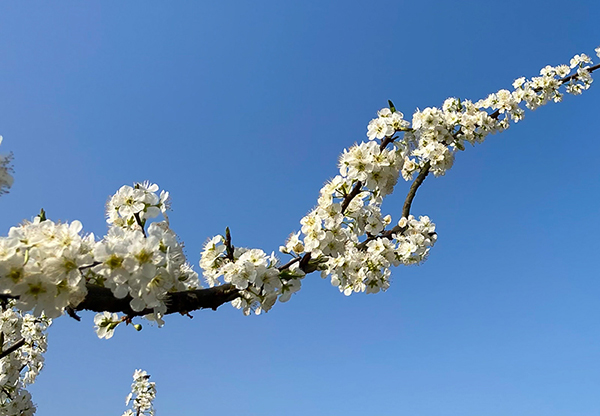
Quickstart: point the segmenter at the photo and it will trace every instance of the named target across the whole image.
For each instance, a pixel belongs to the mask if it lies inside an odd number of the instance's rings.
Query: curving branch
[[[178,313],[183,314],[202,309],[210,309],[215,310],[222,305],[232,301],[241,296],[241,291],[231,284],[225,284],[211,288],[169,293],[165,296],[166,314]],[[153,309],[149,308],[139,311],[135,311],[130,307],[131,296],[119,299],[114,296],[110,289],[91,284],[87,284],[88,293],[82,302],[67,309],[68,314],[77,319],[76,311],[88,310],[96,312],[105,312],[122,313],[129,317],[141,316],[153,313]],[[418,190],[430,172],[431,164],[428,160],[421,168],[418,175],[411,185],[402,209],[402,217],[408,217],[415,197]],[[286,270],[294,264],[299,262],[299,268],[307,274],[313,272],[317,269],[319,259],[312,259],[310,252],[300,256],[279,267],[280,271]],[[384,230],[377,235],[368,235],[366,240],[358,245],[358,249],[364,249],[369,242],[378,238],[392,238],[394,234],[402,233],[405,229],[397,225],[388,230]],[[363,182],[357,181],[350,192],[344,196],[341,206],[341,212],[344,213],[353,199],[362,192]],[[231,242],[231,234],[227,227],[225,241],[227,258],[232,260],[235,248]],[[15,351],[25,344],[25,340],[20,340],[4,351],[0,351],[0,359]],[[381,151],[394,141],[397,137],[384,138],[380,146]],[[579,77],[577,73],[558,80],[559,84],[564,84]],[[0,294],[0,303],[17,297],[7,294]],[[138,225],[144,231],[143,222],[137,213],[135,214]],[[501,114],[500,110],[496,110],[488,116],[497,119]],[[585,69],[590,73],[600,68],[600,64]],[[82,270],[96,266],[97,262],[90,265],[81,267]]]
[[[404,203],[402,212],[402,216],[407,218],[410,214],[410,210],[417,191],[422,184],[429,173],[431,165],[429,161],[424,164],[419,173],[416,179],[412,183]]]
[[[357,181],[354,186],[350,193],[346,195],[345,196],[341,204],[341,213],[344,214],[344,213],[348,207],[353,198],[357,196],[358,194],[362,192],[362,188],[363,184],[361,181]]]

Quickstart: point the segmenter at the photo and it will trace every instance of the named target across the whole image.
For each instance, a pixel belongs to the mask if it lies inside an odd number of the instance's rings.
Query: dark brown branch
[[[9,294],[0,294],[0,302],[6,302],[11,299],[18,299],[18,296],[14,296]]]
[[[397,137],[398,136],[387,136],[389,137],[385,137],[385,139],[381,142],[380,147],[380,152],[384,150],[387,146],[389,144],[394,141]]]
[[[25,344],[25,339],[21,339],[15,343],[10,347],[0,353],[0,359],[1,359],[7,356],[21,347]]]
[[[424,164],[419,173],[417,177],[413,182],[410,188],[404,203],[402,213],[402,217],[409,218],[411,206],[417,191],[429,173],[431,165],[429,161]]]
[[[278,268],[279,271],[282,271],[287,269],[297,262],[301,261],[302,259],[302,257],[296,257]]]
[[[144,223],[143,223],[139,214],[140,213],[134,213],[134,217],[142,232],[145,238],[146,236],[147,238],[146,232],[144,227]]]
[[[166,314],[178,313],[182,314],[201,309],[210,309],[215,310],[224,303],[228,303],[240,296],[240,292],[231,284],[226,284],[210,288],[168,293],[165,297],[164,301],[167,306],[167,310]],[[122,299],[115,298],[110,289],[94,285],[88,284],[87,287],[88,292],[84,300],[72,309],[75,311],[88,310],[96,312],[104,312],[123,313],[129,316],[140,316],[153,313],[153,309],[149,308],[141,311],[135,311],[131,309],[130,302],[132,298],[128,296]]]
[[[79,267],[79,270],[82,271],[86,269],[94,267],[102,263],[96,261],[91,264]]]
[[[81,321],[81,319],[77,314],[73,308],[74,307],[68,306],[65,309],[66,312],[69,316],[77,321]]]
[[[361,181],[357,181],[353,188],[349,194],[345,195],[341,205],[341,212],[343,215],[345,211],[354,197],[358,195],[361,192],[363,184]]]
[[[575,73],[574,74],[567,76],[559,80],[559,81],[561,85],[574,79],[578,78],[579,74]],[[585,69],[590,73],[600,68],[600,64],[598,64],[591,67]]]
[[[300,261],[299,267],[302,270],[307,274],[313,271],[315,270],[308,271],[309,269],[309,263],[311,259],[311,253],[309,252],[304,255]]]

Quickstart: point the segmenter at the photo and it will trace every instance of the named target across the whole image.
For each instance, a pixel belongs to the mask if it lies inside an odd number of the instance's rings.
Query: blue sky
[[[337,157],[345,147],[366,139],[366,124],[390,98],[408,117],[417,108],[440,105],[449,95],[476,100],[510,84],[517,76],[535,76],[544,65],[566,63],[575,53],[591,53],[600,43],[600,5],[592,1],[447,2],[271,1],[170,2],[148,1],[106,2],[0,2],[0,132],[5,138],[0,152],[14,152],[15,185],[1,200],[0,233],[43,209],[55,220],[81,220],[86,230],[100,236],[105,232],[104,203],[121,185],[148,179],[172,194],[171,224],[185,244],[190,262],[197,265],[202,244],[229,225],[236,245],[276,250],[315,202],[322,183],[336,174]],[[600,409],[600,284],[598,280],[600,145],[598,139],[599,85],[583,94],[526,114],[526,118],[508,131],[458,155],[454,168],[443,178],[427,178],[413,206],[414,214],[431,216],[440,237],[425,265],[394,269],[392,286],[385,294],[344,296],[317,276],[308,276],[300,292],[262,317],[245,317],[227,304],[217,311],[199,311],[191,318],[170,315],[164,328],[119,328],[112,340],[99,340],[93,331],[92,313],[84,313],[82,322],[60,317],[50,329],[47,366],[31,390],[41,415],[121,415],[134,368],[144,368],[158,384],[157,414],[202,415],[308,415],[512,416],[597,415]],[[408,187],[402,182],[383,206],[397,220]]]

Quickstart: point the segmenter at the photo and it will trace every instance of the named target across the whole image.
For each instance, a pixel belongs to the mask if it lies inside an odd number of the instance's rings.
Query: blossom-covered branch
[[[592,84],[591,73],[600,66],[592,66],[591,58],[582,54],[574,57],[569,64],[543,68],[538,77],[516,79],[512,91],[501,90],[477,102],[448,98],[440,109],[433,107],[415,111],[410,122],[390,103],[367,126],[368,140],[344,150],[339,161],[339,174],[322,187],[316,206],[300,221],[301,230],[292,234],[279,251],[292,257],[284,265],[274,253],[234,246],[230,232],[212,238],[205,245],[199,262],[209,288],[202,288],[197,274],[187,262],[182,247],[168,220],[169,196],[156,185],[146,182],[120,188],[107,205],[109,232],[98,242],[93,234],[84,235],[81,222],[56,223],[41,215],[10,230],[8,236],[0,238],[0,293],[14,300],[14,306],[22,311],[31,311],[36,316],[58,317],[66,311],[90,310],[102,313],[94,318],[99,335],[109,338],[116,326],[140,315],[163,324],[163,315],[216,307],[229,302],[246,313],[268,311],[277,301],[286,302],[301,286],[301,281],[307,274],[318,271],[347,296],[354,292],[374,293],[388,289],[392,266],[418,264],[426,259],[437,238],[434,225],[428,217],[411,215],[412,204],[418,190],[430,172],[439,177],[452,167],[456,152],[465,150],[465,145],[483,142],[488,135],[503,131],[523,118],[526,108],[534,109],[551,101],[561,101],[561,85],[567,93],[579,94]],[[400,177],[412,182],[398,220],[381,212],[384,197],[392,193]],[[8,156],[0,159],[0,192],[12,185]]]
[[[131,392],[126,399],[126,406],[131,404],[132,408],[125,411],[122,416],[153,416],[155,413],[153,403],[156,396],[156,388],[155,383],[149,381],[150,375],[142,370],[135,370],[133,377],[133,382],[131,386]]]

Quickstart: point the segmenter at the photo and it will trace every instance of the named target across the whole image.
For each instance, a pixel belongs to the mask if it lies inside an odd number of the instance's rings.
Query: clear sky
[[[149,179],[172,193],[171,225],[185,243],[190,262],[197,265],[203,242],[230,226],[235,245],[276,250],[315,204],[322,183],[336,174],[337,157],[345,147],[366,139],[366,124],[390,98],[409,118],[415,109],[440,105],[449,95],[476,100],[511,84],[518,76],[535,76],[544,65],[566,63],[575,53],[591,53],[600,43],[600,4],[596,1],[424,1],[176,1],[0,2],[0,133],[5,137],[0,152],[14,152],[15,185],[0,201],[0,233],[45,209],[52,220],[81,220],[86,231],[102,236],[106,230],[104,203],[121,185]],[[301,291],[266,315],[247,317],[227,304],[216,311],[197,311],[193,317],[168,316],[166,327],[118,328],[112,340],[98,340],[93,330],[92,313],[82,313],[82,323],[63,316],[50,329],[46,367],[31,390],[41,415],[121,415],[134,368],[146,369],[158,386],[158,415],[293,415],[520,416],[599,415],[600,408],[599,162],[600,84],[583,94],[529,113],[518,125],[457,156],[455,166],[444,178],[428,178],[416,197],[413,213],[432,217],[440,237],[425,265],[394,269],[391,288],[385,293],[346,297],[317,275],[306,277]],[[397,220],[408,186],[401,182],[383,208]]]

